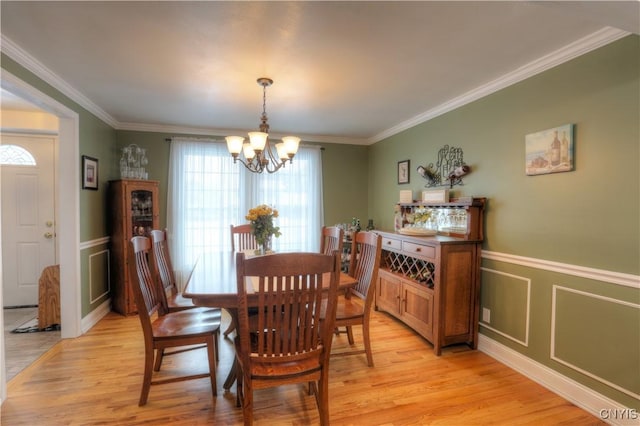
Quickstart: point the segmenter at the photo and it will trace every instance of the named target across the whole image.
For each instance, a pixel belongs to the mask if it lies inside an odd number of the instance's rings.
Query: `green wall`
[[[436,162],[438,150],[446,144],[464,149],[464,159],[473,169],[464,178],[464,186],[453,187],[454,195],[487,197],[482,285],[481,307],[491,310],[490,323],[481,323],[480,333],[629,407],[640,409],[640,325],[640,293],[635,276],[640,273],[640,150],[640,37],[630,36],[379,142],[369,148],[369,213],[382,228],[393,229],[393,206],[398,200],[399,190],[412,189],[417,199],[426,182],[414,171],[417,166]],[[525,135],[569,123],[575,125],[575,171],[535,176],[525,175]],[[409,185],[396,185],[397,161],[411,159],[411,180]],[[622,276],[623,285],[617,284],[618,276],[606,280],[607,270]],[[497,260],[486,259],[489,252],[497,256]],[[591,269],[596,270],[595,278],[588,278]]]
[[[363,146],[310,142],[304,142],[311,144],[322,146],[324,205],[325,224],[331,225],[350,221],[352,217],[359,217],[366,224],[368,205],[367,197],[368,175],[368,160],[367,147]],[[166,226],[166,206],[168,182],[168,172],[170,144],[166,139],[178,136],[193,137],[199,136],[134,131],[117,131],[117,148],[119,152],[123,147],[134,144],[147,149],[149,179],[160,181],[161,226]],[[200,136],[223,140],[223,136]]]

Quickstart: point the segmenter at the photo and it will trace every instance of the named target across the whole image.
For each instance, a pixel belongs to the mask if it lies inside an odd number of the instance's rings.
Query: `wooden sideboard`
[[[403,235],[395,232],[376,231],[382,236],[382,256],[376,290],[376,309],[391,314],[412,328],[419,334],[433,344],[435,354],[440,356],[442,347],[454,344],[465,343],[475,349],[478,343],[479,300],[480,294],[480,264],[484,199],[475,199],[463,204],[450,203],[428,206],[435,208],[466,210],[467,214],[466,230],[459,230],[454,234],[449,229],[429,237]],[[411,210],[428,205],[420,204],[402,206],[402,210]]]

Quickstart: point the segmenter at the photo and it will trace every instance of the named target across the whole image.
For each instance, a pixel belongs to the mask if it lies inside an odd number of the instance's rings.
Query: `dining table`
[[[200,256],[194,265],[183,292],[183,297],[191,299],[195,306],[223,308],[229,312],[233,321],[237,321],[238,300],[236,266],[236,253],[226,252],[207,252]],[[247,301],[249,307],[256,307],[258,303],[258,294],[255,290],[252,279],[247,279],[245,283],[247,291]],[[344,291],[357,284],[357,280],[344,272],[340,272],[338,292]],[[224,390],[229,390],[235,381],[238,366],[235,360],[223,386]],[[250,257],[255,255],[253,250],[245,251],[245,256]]]

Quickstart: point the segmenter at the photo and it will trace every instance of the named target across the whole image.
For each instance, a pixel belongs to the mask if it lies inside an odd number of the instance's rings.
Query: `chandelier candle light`
[[[249,132],[249,142],[244,142],[245,138],[240,136],[227,136],[226,139],[228,149],[234,160],[234,162],[239,161],[249,170],[254,173],[261,173],[266,170],[269,173],[273,173],[283,167],[287,162],[291,163],[298,149],[300,138],[293,136],[286,136],[282,138],[282,142],[275,144],[275,154],[268,139],[269,126],[266,111],[266,88],[273,84],[273,80],[265,77],[257,79],[258,84],[263,87],[263,111],[261,117],[261,122],[259,128],[260,132]],[[244,155],[244,160],[240,157],[241,153]]]

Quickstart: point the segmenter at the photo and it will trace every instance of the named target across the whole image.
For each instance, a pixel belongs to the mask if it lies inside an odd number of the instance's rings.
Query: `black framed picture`
[[[398,162],[398,171],[397,169],[398,175],[398,179],[397,177],[398,184],[408,184],[410,181],[409,171],[410,169],[410,160],[404,160]]]
[[[82,186],[83,189],[98,190],[98,159],[83,155],[82,158],[82,168],[83,172],[82,177],[83,181]]]

